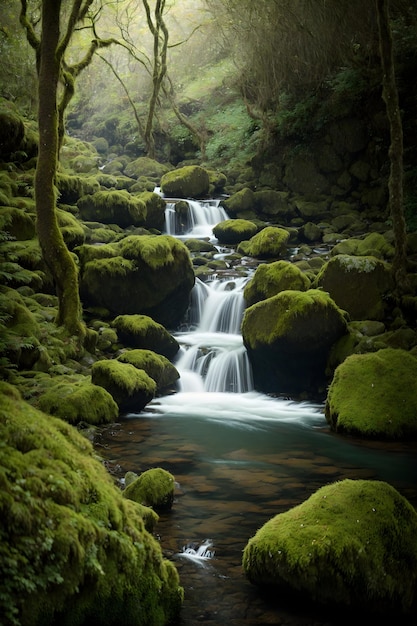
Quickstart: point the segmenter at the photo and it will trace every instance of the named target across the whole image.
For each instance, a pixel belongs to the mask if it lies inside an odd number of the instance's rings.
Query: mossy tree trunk
[[[376,0],[376,7],[378,23],[380,55],[381,59],[383,92],[383,98],[385,102],[390,131],[390,142],[389,155],[390,159],[389,192],[389,204],[395,239],[395,255],[393,261],[393,271],[397,289],[400,294],[406,290],[406,226],[403,207],[403,132],[395,74],[392,36],[389,15],[389,0]]]
[[[60,41],[60,22],[61,0],[42,0],[42,29],[39,49],[38,66],[38,103],[39,149],[35,180],[35,195],[37,218],[37,232],[44,259],[53,277],[59,302],[57,324],[65,327],[70,334],[79,336],[81,340],[85,335],[85,327],[82,322],[78,283],[78,272],[74,261],[65,244],[57,219],[54,183],[57,168],[58,154],[58,121],[57,94],[62,54],[62,41]]]

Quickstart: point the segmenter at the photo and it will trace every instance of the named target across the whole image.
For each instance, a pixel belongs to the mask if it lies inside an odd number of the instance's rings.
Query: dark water
[[[320,407],[293,403],[256,394],[180,393],[155,401],[146,413],[130,416],[104,430],[97,444],[111,471],[121,478],[128,469],[138,473],[153,467],[163,467],[174,475],[179,485],[172,511],[161,516],[156,532],[165,555],[174,561],[179,571],[185,594],[181,625],[188,626],[196,624],[225,624],[240,625],[285,624],[322,626],[358,622],[344,616],[325,613],[305,603],[285,597],[265,598],[244,577],[241,566],[242,551],[249,538],[271,517],[303,501],[321,486],[345,478],[386,480],[417,507],[417,466],[416,445],[374,444],[342,438],[329,432]],[[214,557],[206,560],[187,557],[181,551],[189,545],[196,549],[206,540],[211,540]],[[390,623],[406,623],[399,617]]]

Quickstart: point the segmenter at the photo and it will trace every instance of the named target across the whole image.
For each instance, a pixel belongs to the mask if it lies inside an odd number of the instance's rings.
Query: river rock
[[[265,263],[258,266],[253,277],[247,284],[244,290],[244,296],[247,306],[276,295],[281,291],[290,290],[295,290],[306,291],[310,285],[310,279],[297,266],[292,263],[282,260],[267,264]]]
[[[183,594],[174,564],[164,559],[159,542],[144,529],[140,506],[124,498],[88,440],[73,427],[61,420],[41,412],[22,400],[17,389],[0,382],[0,437],[2,444],[0,459],[2,482],[0,502],[1,565],[7,564],[7,577],[1,577],[0,610],[3,623],[27,626],[49,626],[66,623],[91,624],[154,624],[173,623],[179,616]]]
[[[230,216],[239,216],[240,213],[244,213],[253,210],[255,207],[255,196],[253,191],[249,188],[245,187],[231,195],[229,198],[222,200],[222,205]]]
[[[145,203],[141,199],[130,194],[125,190],[114,190],[110,191],[104,190],[93,194],[84,196],[78,200],[77,205],[81,219],[89,221],[96,221],[106,224],[116,224],[123,228],[131,226],[144,226],[146,218],[146,208]]]
[[[83,302],[88,305],[105,308],[113,314],[141,314],[148,315],[166,327],[175,327],[181,320],[189,304],[190,293],[194,285],[195,278],[189,253],[185,245],[180,241],[168,235],[131,235],[118,242],[101,246],[82,246],[76,250],[81,260],[80,286]]]
[[[396,615],[409,611],[416,597],[417,567],[417,513],[410,503],[386,482],[348,479],[322,487],[303,503],[269,520],[249,541],[244,550],[243,565],[246,574],[251,582],[264,588],[273,588],[275,594],[285,594],[290,590],[319,603],[382,613],[388,610]]]
[[[348,312],[352,320],[384,320],[387,304],[386,295],[394,288],[389,264],[372,256],[356,256],[341,254],[332,258],[325,264],[316,277],[315,285],[327,291],[337,304],[340,307]]]
[[[257,233],[258,229],[255,223],[244,219],[231,219],[229,220],[225,220],[216,225],[213,229],[213,233],[220,243],[225,244],[236,244],[244,240],[250,239],[251,237]]]
[[[126,412],[130,411],[139,412],[152,400],[156,392],[156,383],[144,370],[140,370],[130,364],[121,362],[116,360],[103,360],[93,363],[91,370],[91,375],[92,383],[100,386],[107,390],[117,404],[121,412]]]
[[[312,289],[305,292],[289,290],[283,291],[274,296],[250,306],[245,312],[242,324],[242,335],[253,369],[254,380],[256,388],[262,391],[295,394],[309,391],[315,394],[324,387],[326,364],[332,345],[347,332],[347,324],[344,312],[340,310],[327,293]]]
[[[351,355],[336,368],[334,376],[328,391],[325,411],[327,420],[333,430],[344,433],[379,439],[406,440],[417,438],[417,359],[408,352],[402,349],[386,348],[373,353]]]
[[[143,315],[122,315],[117,317],[113,320],[112,325],[117,331],[118,336],[124,345],[138,348],[151,350],[168,358],[173,358],[179,350],[179,345],[176,339],[160,324],[156,322],[150,317]]]
[[[197,165],[192,165],[175,169],[164,174],[161,179],[161,189],[165,196],[169,197],[190,198],[199,198],[207,195],[210,187],[210,178],[207,170]]]
[[[157,383],[157,392],[174,385],[180,376],[178,371],[172,363],[165,357],[150,350],[138,349],[134,349],[122,353],[117,360],[123,363],[130,363],[139,370],[143,370]]]
[[[124,497],[135,501],[146,506],[151,507],[157,511],[163,511],[170,510],[173,504],[175,487],[175,477],[167,471],[161,468],[153,468],[144,472],[137,478],[128,484],[123,493]]]
[[[286,249],[286,245],[290,237],[290,235],[288,231],[282,228],[273,226],[267,226],[247,241],[242,241],[238,246],[237,251],[242,254],[256,258],[277,258]]]

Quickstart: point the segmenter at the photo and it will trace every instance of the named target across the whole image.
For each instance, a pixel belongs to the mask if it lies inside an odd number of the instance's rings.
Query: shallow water
[[[174,475],[178,484],[175,501],[171,512],[162,514],[156,532],[165,555],[176,563],[185,591],[181,622],[184,626],[203,623],[208,624],[259,625],[263,624],[330,625],[342,623],[340,616],[325,613],[299,601],[289,602],[286,597],[266,599],[244,577],[241,566],[242,550],[251,536],[271,517],[303,501],[320,487],[336,480],[365,478],[388,481],[417,507],[417,459],[415,446],[407,445],[367,443],[334,435],[329,432],[320,406],[296,403],[272,398],[253,392],[248,394],[180,393],[155,400],[144,413],[128,415],[119,423],[104,429],[97,446],[111,471],[120,478],[128,469],[138,473],[153,467],[163,467]],[[214,552],[213,558],[200,558],[196,555],[183,553],[188,549],[198,551],[207,539],[210,543],[209,551]]]

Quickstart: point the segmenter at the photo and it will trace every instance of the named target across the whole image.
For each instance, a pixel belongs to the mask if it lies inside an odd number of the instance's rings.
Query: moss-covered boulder
[[[158,180],[171,169],[166,165],[158,162],[148,157],[139,157],[126,165],[124,171],[126,175],[132,178],[138,179],[142,177]]]
[[[90,306],[107,308],[112,314],[146,314],[167,327],[177,327],[189,305],[190,295],[195,279],[189,252],[185,245],[179,240],[167,235],[131,235],[118,242],[101,246],[83,246],[77,250],[81,263],[80,287],[83,301]]]
[[[22,241],[30,239],[35,236],[35,215],[27,212],[19,208],[15,207],[2,206],[0,214],[0,230],[4,231],[11,235],[15,240]]]
[[[174,476],[162,468],[153,468],[146,471],[127,485],[123,493],[125,497],[146,506],[151,507],[157,511],[162,511],[171,509],[174,500],[175,482]]]
[[[100,191],[100,184],[97,178],[93,176],[72,175],[59,172],[57,174],[55,183],[59,193],[59,200],[61,203],[71,205],[76,204],[81,197],[94,194]]]
[[[22,400],[15,388],[0,382],[0,473],[1,479],[0,502],[0,613],[4,624],[27,626],[45,626],[94,623],[106,626],[117,626],[123,623],[164,625],[173,622],[179,614],[183,594],[174,565],[163,559],[160,545],[144,528],[140,506],[124,497],[96,456],[90,442],[72,427],[61,420],[40,412]]]
[[[117,359],[123,363],[129,363],[137,368],[145,371],[157,384],[157,392],[174,385],[180,376],[177,369],[166,357],[151,350],[139,349],[134,349],[122,353]]]
[[[161,177],[161,189],[165,196],[171,197],[188,198],[197,198],[207,196],[210,186],[210,178],[207,170],[197,165],[192,165],[179,168],[168,172]]]
[[[267,264],[262,264],[258,266],[253,277],[244,288],[244,297],[248,307],[259,301],[272,297],[285,290],[293,290],[306,291],[310,285],[310,279],[295,264],[282,260]]]
[[[257,233],[258,228],[253,222],[243,219],[231,219],[229,220],[225,220],[216,225],[213,229],[213,233],[220,243],[225,244],[236,244],[244,240],[250,239],[254,235]]]
[[[64,210],[57,209],[57,215],[58,223],[62,233],[65,243],[70,250],[83,244],[85,240],[85,232],[80,222],[70,213]]]
[[[138,369],[132,365],[115,360],[103,360],[93,363],[91,370],[91,377],[93,385],[98,385],[107,390],[117,404],[121,412],[127,412],[131,411],[138,412],[142,410],[153,398],[156,392],[156,382],[144,371]]]
[[[86,377],[75,381],[64,376],[54,376],[47,391],[38,400],[40,410],[60,418],[73,425],[83,422],[90,424],[97,425],[115,421],[119,414],[119,409],[111,394],[101,386],[95,385]]]
[[[336,244],[331,251],[331,255],[335,256],[340,254],[360,256],[372,256],[381,259],[391,260],[394,255],[394,246],[380,233],[374,232],[365,236],[363,239],[349,238]]]
[[[246,309],[242,324],[242,335],[252,365],[255,385],[260,391],[294,394],[306,392],[316,394],[325,388],[325,375],[326,365],[331,348],[347,331],[347,324],[344,313],[337,306],[327,293],[312,289],[305,292],[289,290],[283,291],[272,297],[257,303]]]
[[[361,256],[337,255],[329,260],[322,268],[316,278],[315,285],[327,291],[339,306],[348,312],[352,320],[381,320],[385,317],[387,301],[386,296],[393,289],[393,284],[390,266],[383,261],[372,256]]]
[[[89,221],[95,221],[107,224],[116,224],[124,228],[131,226],[144,226],[146,219],[146,206],[144,201],[139,197],[135,197],[125,190],[114,190],[110,191],[104,190],[93,194],[84,196],[79,199],[77,203],[81,219]]]
[[[255,206],[255,198],[254,193],[251,189],[247,188],[243,188],[230,196],[229,198],[222,200],[222,205],[230,216],[237,216],[242,213],[249,211],[254,210]]]
[[[290,590],[319,603],[382,613],[389,611],[397,616],[410,610],[417,593],[417,545],[415,538],[417,531],[417,513],[410,503],[391,486],[385,482],[360,480],[344,480],[321,488],[303,503],[274,517],[261,527],[244,549],[243,564],[246,575],[252,583],[284,595]]]
[[[254,236],[248,241],[242,241],[238,246],[237,251],[242,254],[256,258],[264,259],[269,258],[277,258],[285,251],[287,243],[290,237],[289,232],[283,228],[271,226],[267,226]]]
[[[326,408],[326,418],[334,431],[379,439],[417,439],[417,359],[409,353],[400,349],[387,348],[372,353],[351,355],[337,367],[327,395]]]
[[[144,226],[149,229],[154,228],[162,231],[165,223],[165,214],[166,204],[159,194],[157,194],[151,191],[146,191],[137,196],[144,202],[146,209],[146,214]]]
[[[151,350],[158,354],[162,355],[169,359],[173,358],[179,350],[179,345],[176,339],[161,325],[148,316],[142,315],[120,315],[115,318],[112,325],[117,331],[119,337],[123,344],[135,348]]]

